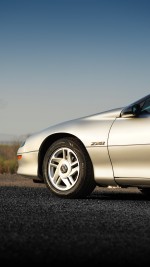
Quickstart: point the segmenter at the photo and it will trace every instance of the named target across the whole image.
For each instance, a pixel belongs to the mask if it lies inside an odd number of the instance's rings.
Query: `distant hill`
[[[27,136],[28,135],[22,135],[20,136],[8,134],[0,133],[0,144],[10,144],[15,142],[19,142],[19,143],[25,140]]]

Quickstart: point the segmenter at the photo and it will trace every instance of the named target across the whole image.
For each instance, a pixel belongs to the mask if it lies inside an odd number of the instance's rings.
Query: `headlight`
[[[21,147],[23,147],[25,145],[26,141],[26,140],[22,142],[20,146]]]

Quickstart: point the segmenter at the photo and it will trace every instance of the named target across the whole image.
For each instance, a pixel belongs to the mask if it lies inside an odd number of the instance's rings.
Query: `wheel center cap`
[[[66,173],[68,170],[68,168],[66,164],[63,164],[60,169],[61,169],[62,174],[63,173]]]

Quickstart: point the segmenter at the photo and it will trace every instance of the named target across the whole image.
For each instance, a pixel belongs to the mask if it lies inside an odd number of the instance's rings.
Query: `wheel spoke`
[[[71,166],[77,165],[78,163],[77,159],[75,162],[74,160],[71,164]]]
[[[59,176],[56,182],[56,185],[60,185],[60,184],[62,180],[60,176]]]
[[[71,155],[70,151],[67,151],[67,160],[71,165]]]
[[[63,159],[58,157],[53,157],[52,160],[52,162],[56,162],[58,163]]]
[[[75,182],[73,178],[71,178],[73,177],[69,175],[68,179],[71,186],[72,185],[75,183]]]
[[[57,170],[56,168],[53,178],[54,183],[57,183],[57,181],[59,177],[59,168],[57,166]]]
[[[61,158],[54,158],[56,157],[52,158],[51,162],[50,163],[50,167],[53,168],[57,169],[57,166],[58,168],[60,161],[63,159]]]
[[[57,168],[58,164],[54,163],[50,163],[50,167],[52,167]]]
[[[78,166],[74,168],[73,167],[70,173],[70,176],[74,175],[75,173],[79,173],[79,166]]]
[[[66,159],[66,153],[67,155],[66,149],[63,149],[63,159]]]
[[[62,180],[66,186],[66,189],[68,189],[72,186],[71,185],[69,181],[68,178],[62,178]]]

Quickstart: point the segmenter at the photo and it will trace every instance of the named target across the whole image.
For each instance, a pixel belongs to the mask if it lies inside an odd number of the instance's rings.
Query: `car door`
[[[150,179],[150,98],[143,104],[142,102],[142,107],[137,117],[133,115],[124,116],[124,114],[120,117],[115,120],[111,128],[108,141],[108,145],[109,153],[111,160],[113,168],[115,178],[141,178]]]

